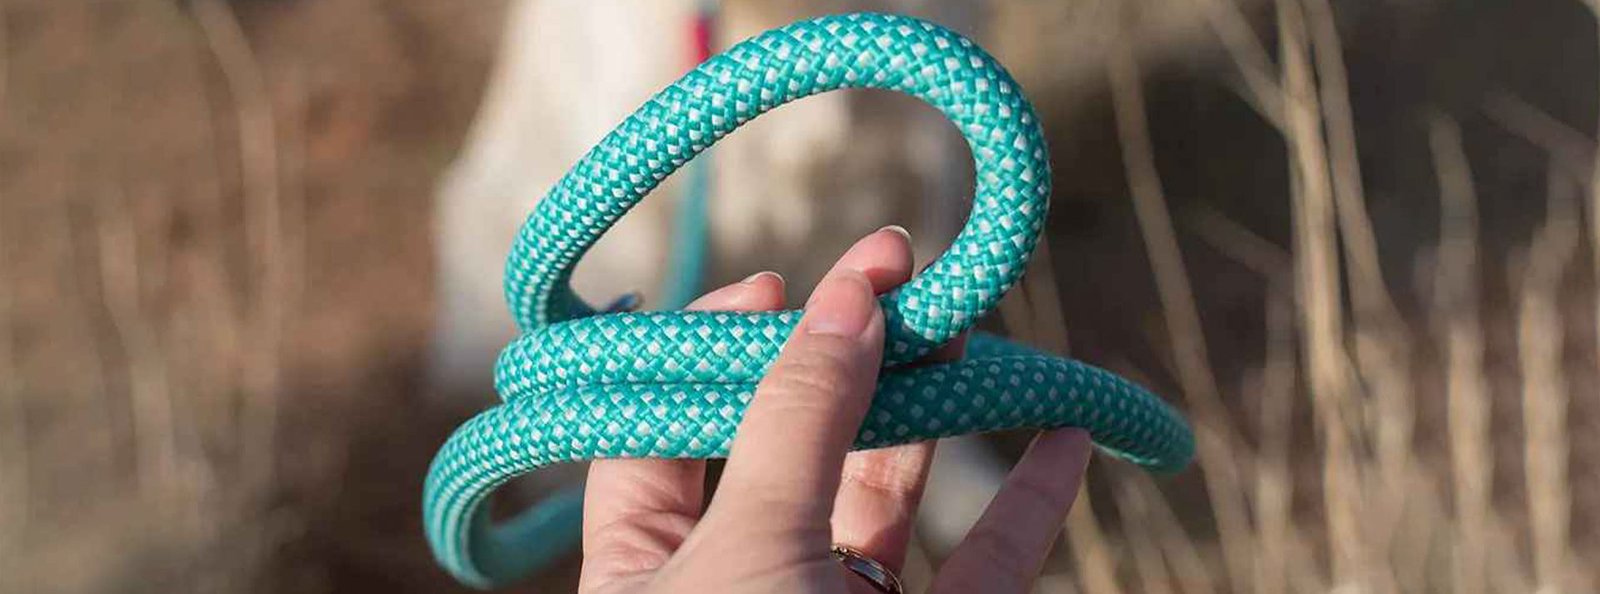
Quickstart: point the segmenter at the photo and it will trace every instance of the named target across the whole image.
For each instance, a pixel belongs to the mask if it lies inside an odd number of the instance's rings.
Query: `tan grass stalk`
[[[1372,505],[1375,554],[1386,554],[1406,498],[1406,489],[1414,458],[1412,445],[1415,414],[1411,381],[1412,340],[1383,275],[1375,236],[1366,206],[1342,44],[1332,6],[1328,0],[1303,0],[1314,54],[1326,131],[1338,225],[1347,268],[1353,309],[1355,353],[1360,372],[1370,390],[1374,412],[1367,416],[1376,441],[1375,447],[1382,494]]]
[[[1245,83],[1244,98],[1265,120],[1279,130],[1284,130],[1287,124],[1284,119],[1283,96],[1278,84],[1271,59],[1249,22],[1244,12],[1234,0],[1199,0],[1208,25],[1219,38]]]
[[[240,165],[244,192],[247,244],[252,257],[251,278],[254,295],[251,305],[250,336],[257,345],[244,368],[246,395],[241,414],[241,469],[252,484],[266,484],[272,481],[280,390],[280,364],[288,284],[285,256],[277,134],[273,111],[264,76],[238,20],[225,0],[194,0],[192,12],[219,67],[235,107],[238,126]]]
[[[1482,104],[1483,114],[1507,130],[1547,152],[1554,163],[1574,179],[1587,179],[1596,159],[1595,141],[1586,134],[1557,119],[1538,107],[1505,90],[1497,90],[1489,94]]]
[[[83,271],[94,271],[93,261],[87,259],[84,234],[74,219],[76,206],[66,188],[57,186],[59,207],[52,212],[51,220],[41,223],[54,225],[64,247],[61,269],[70,280],[68,285],[74,298],[71,304],[64,304],[60,315],[72,321],[71,331],[80,334],[87,343],[87,351],[81,361],[89,394],[99,397],[110,392],[109,370],[111,366],[110,355],[100,334],[96,315],[99,311],[89,297],[93,292]],[[115,439],[122,424],[113,407],[103,406],[99,420],[102,424],[94,434],[84,436],[83,448],[96,451],[95,466],[90,471],[109,475],[115,470],[118,454]]]
[[[1294,310],[1293,259],[1280,248],[1210,208],[1198,208],[1189,217],[1189,226],[1197,235],[1230,259],[1263,276],[1267,283],[1266,345],[1261,373],[1261,402],[1258,413],[1259,451],[1253,505],[1256,522],[1256,556],[1254,560],[1254,591],[1264,594],[1292,591],[1290,577],[1294,545],[1303,539],[1290,508],[1294,487],[1290,466],[1291,444],[1297,367],[1294,357]]]
[[[1064,531],[1077,568],[1077,576],[1086,594],[1120,594],[1121,589],[1116,577],[1116,555],[1107,541],[1092,508],[1087,488],[1081,490],[1078,498],[1064,524]],[[1027,285],[1026,298],[1013,301],[1026,309],[1021,309],[1014,305],[1005,319],[1008,328],[1027,328],[1033,344],[1052,352],[1063,354],[1068,352],[1066,327],[1059,311],[1061,303],[1055,297],[1047,301],[1037,293],[1044,286],[1043,294],[1059,295],[1048,255],[1048,240],[1042,240],[1037,248],[1029,276],[1033,279]],[[1041,251],[1046,257],[1039,257]]]
[[[1291,469],[1292,409],[1296,395],[1297,365],[1295,358],[1295,307],[1293,293],[1293,258],[1277,246],[1210,208],[1196,208],[1188,218],[1189,228],[1223,255],[1261,275],[1266,281],[1266,341],[1259,389],[1258,426],[1259,443],[1253,497],[1258,552],[1254,560],[1254,591],[1263,594],[1275,594],[1289,591],[1294,544],[1303,538],[1291,512],[1293,481]]]
[[[1560,288],[1576,255],[1580,233],[1574,187],[1569,178],[1553,166],[1549,180],[1549,195],[1545,220],[1525,254],[1525,262],[1507,270],[1513,281],[1521,280],[1518,313],[1518,349],[1521,372],[1524,448],[1524,473],[1532,554],[1537,590],[1544,594],[1562,593],[1569,573],[1570,555],[1569,529],[1571,505],[1568,471],[1570,444],[1567,431],[1568,385],[1563,363],[1563,339],[1566,331],[1559,308]]]
[[[1108,544],[1105,536],[1096,519],[1089,491],[1086,487],[1081,491],[1066,519],[1064,532],[1075,560],[1078,577],[1084,594],[1119,594],[1123,592],[1117,578],[1115,551]]]
[[[1263,368],[1259,416],[1260,458],[1254,492],[1259,555],[1255,566],[1256,592],[1260,594],[1280,594],[1287,591],[1291,547],[1299,533],[1292,512],[1293,479],[1291,469],[1292,410],[1295,397],[1296,367],[1294,356],[1294,301],[1289,274],[1278,274],[1268,279],[1265,362]]]
[[[1569,472],[1566,406],[1570,397],[1565,372],[1560,363],[1560,333],[1565,328],[1559,309],[1559,278],[1543,278],[1549,286],[1537,287],[1536,267],[1542,275],[1556,274],[1548,268],[1567,270],[1580,238],[1575,180],[1587,180],[1595,153],[1595,141],[1518,97],[1503,91],[1492,94],[1483,106],[1486,116],[1549,153],[1553,169],[1547,179],[1551,194],[1544,228],[1537,233],[1527,254],[1528,261],[1519,310],[1519,357],[1523,362],[1523,383],[1526,474],[1530,536],[1535,576],[1541,592],[1586,591],[1590,578],[1580,565],[1570,563],[1575,555],[1565,533],[1571,508]],[[1553,430],[1539,430],[1539,426],[1553,425]]]
[[[1533,434],[1531,424],[1556,424],[1565,432],[1566,393],[1554,388],[1565,384],[1559,367],[1523,371],[1523,424],[1526,436],[1526,486],[1530,508],[1530,528],[1534,560],[1534,575],[1542,591],[1583,591],[1592,578],[1589,568],[1571,564],[1571,544],[1566,541],[1564,517],[1570,515],[1570,482],[1566,482],[1566,464],[1556,460],[1565,457],[1571,442],[1555,440],[1555,435]],[[1600,154],[1593,139],[1513,94],[1499,91],[1483,102],[1483,112],[1496,122],[1547,152],[1554,167],[1562,169],[1562,176],[1549,175],[1553,191],[1570,179],[1588,179],[1589,243],[1593,279],[1600,284],[1600,185]],[[1554,311],[1556,295],[1543,295],[1534,298],[1524,295],[1522,306],[1522,322],[1518,327],[1518,341],[1525,341],[1529,323],[1554,323],[1560,331],[1560,314]],[[1534,255],[1541,241],[1555,244],[1555,216],[1560,213],[1572,222],[1579,218],[1575,207],[1557,207],[1558,194],[1552,194],[1546,225],[1529,252],[1533,264],[1550,257]],[[1532,389],[1543,394],[1531,411],[1529,375],[1543,376]],[[1550,358],[1528,353],[1525,358],[1538,367],[1558,364]],[[1595,293],[1595,320],[1600,324],[1600,293]],[[1600,326],[1595,329],[1595,355],[1600,358]],[[1531,336],[1539,341],[1555,341],[1555,335]],[[1544,466],[1536,470],[1534,457]],[[1528,282],[1535,280],[1530,268]],[[1541,315],[1554,315],[1553,321]]]
[[[1391,543],[1391,571],[1398,590],[1402,592],[1425,592],[1431,579],[1436,584],[1447,584],[1448,580],[1439,580],[1438,572],[1429,566],[1430,557],[1434,556],[1439,543],[1449,538],[1450,523],[1448,510],[1434,503],[1448,497],[1440,491],[1439,481],[1432,473],[1420,472],[1422,465],[1418,465],[1419,472],[1410,477],[1409,488],[1412,495],[1404,503],[1405,509],[1398,519],[1394,538]]]
[[[1588,201],[1591,271],[1596,284],[1600,284],[1600,151],[1595,151],[1595,162],[1591,168]],[[1595,358],[1600,364],[1600,290],[1596,290],[1593,307],[1595,319]],[[1600,0],[1585,0],[1587,4],[1595,14],[1597,26],[1600,26]],[[1595,137],[1600,141],[1600,132]]]
[[[142,259],[137,234],[137,225],[126,195],[118,188],[104,194],[97,202],[96,222],[99,252],[99,283],[105,308],[126,362],[140,485],[152,505],[164,504],[172,499],[166,490],[173,485],[179,463],[174,418],[175,409],[156,330],[151,323],[141,296]]]
[[[1362,527],[1364,519],[1362,479],[1356,455],[1359,442],[1354,435],[1355,394],[1350,383],[1350,360],[1344,346],[1340,280],[1333,214],[1333,194],[1316,82],[1309,59],[1305,16],[1297,0],[1278,0],[1277,7],[1288,140],[1294,181],[1294,223],[1297,293],[1301,311],[1302,347],[1305,353],[1314,412],[1323,441],[1322,485],[1334,588],[1373,588],[1369,554]]]
[[[238,479],[225,494],[235,512],[256,523],[247,529],[256,536],[250,544],[229,553],[233,568],[216,574],[219,580],[253,579],[265,566],[282,535],[277,526],[256,516],[276,489],[277,437],[283,388],[282,367],[286,330],[299,296],[305,230],[303,199],[294,180],[285,181],[284,172],[299,173],[298,145],[287,151],[282,145],[266,77],[235,14],[225,0],[193,0],[192,11],[209,50],[223,76],[234,107],[237,123],[246,243],[250,264],[247,279],[250,290],[244,327],[251,343],[242,361],[243,399],[238,416],[239,438]],[[298,128],[304,113],[300,93],[294,92],[289,120]]]
[[[1484,375],[1484,339],[1479,310],[1478,223],[1476,195],[1457,123],[1443,114],[1433,114],[1429,121],[1430,140],[1441,197],[1441,225],[1437,273],[1436,308],[1446,351],[1447,415],[1457,534],[1452,539],[1452,590],[1464,594],[1482,592],[1486,583],[1491,525],[1492,438],[1489,429],[1491,409],[1488,380]]]
[[[1253,498],[1257,536],[1257,553],[1254,563],[1254,585],[1256,593],[1275,594],[1291,591],[1294,544],[1304,539],[1291,511],[1293,484],[1291,468],[1292,409],[1296,395],[1297,365],[1295,358],[1295,310],[1291,256],[1275,245],[1209,208],[1199,208],[1189,216],[1189,225],[1201,238],[1228,258],[1262,275],[1267,283],[1266,312],[1266,340],[1259,392],[1258,429],[1259,441]]]
[[[1034,585],[1033,594],[1080,594],[1076,581],[1076,577],[1070,573],[1047,573],[1041,575]]]
[[[226,185],[219,167],[228,150],[217,142],[230,136],[216,128],[229,114],[219,113],[203,84],[193,89],[200,112],[194,119],[209,152],[218,155],[218,167],[196,169],[193,174],[199,189],[188,196],[179,208],[195,221],[193,249],[177,252],[174,266],[192,287],[192,295],[174,310],[171,328],[174,361],[205,361],[204,365],[191,365],[182,371],[173,371],[178,390],[189,393],[187,416],[196,427],[221,427],[230,425],[236,408],[233,401],[240,387],[239,371],[248,352],[245,306],[237,289],[251,273],[230,260],[232,236],[228,204],[231,191]],[[189,77],[200,82],[212,77],[207,65],[215,60],[211,47],[198,42],[196,55],[182,64],[193,71]],[[176,20],[193,18],[182,6],[164,4],[171,12],[162,16]],[[197,28],[193,35],[202,43],[205,34]]]
[[[1176,590],[1172,577],[1166,566],[1161,549],[1157,544],[1161,537],[1152,527],[1147,493],[1132,479],[1118,477],[1116,495],[1113,502],[1122,521],[1121,530],[1128,544],[1139,586],[1138,591],[1147,594],[1174,594]]]
[[[1183,527],[1176,513],[1163,495],[1153,479],[1147,474],[1140,472],[1127,472],[1125,482],[1130,483],[1136,491],[1142,494],[1147,521],[1155,541],[1177,581],[1179,591],[1189,594],[1212,594],[1217,591],[1212,573],[1196,545],[1195,540]]]
[[[1167,207],[1151,145],[1140,73],[1132,49],[1119,42],[1110,54],[1108,69],[1124,166],[1139,225],[1154,274],[1181,387],[1195,421],[1197,451],[1222,543],[1230,584],[1239,591],[1248,588],[1252,543],[1239,465],[1242,443],[1234,436],[1210,363],[1198,310]]]
[[[1002,309],[1008,329],[1025,328],[1034,345],[1055,353],[1066,354],[1069,350],[1067,329],[1060,308],[1058,284],[1054,275],[1047,239],[1042,239],[1037,246],[1025,286],[1024,299],[1015,299],[1008,315],[1006,307]],[[1095,515],[1086,488],[1081,490],[1078,498],[1064,524],[1064,531],[1077,567],[1079,580],[1085,594],[1120,594],[1121,589],[1116,576],[1116,554],[1108,543]]]
[[[1289,252],[1208,206],[1192,207],[1182,221],[1186,228],[1211,247],[1226,257],[1268,280],[1292,274],[1293,258]]]
[[[1329,592],[1333,590],[1328,583],[1324,570],[1318,562],[1320,547],[1306,539],[1296,537],[1291,544],[1290,553],[1290,591],[1298,593],[1305,592]]]
[[[1486,585],[1490,592],[1535,592],[1532,579],[1525,570],[1523,556],[1515,553],[1525,546],[1516,533],[1521,526],[1515,526],[1497,514],[1489,518],[1491,537],[1487,544],[1489,562],[1486,568],[1489,579]]]

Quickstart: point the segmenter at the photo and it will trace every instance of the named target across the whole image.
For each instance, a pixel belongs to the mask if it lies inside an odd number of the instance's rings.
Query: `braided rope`
[[[505,349],[496,368],[496,388],[504,402],[464,423],[438,452],[424,486],[424,525],[439,563],[462,581],[482,588],[509,582],[534,569],[575,532],[574,521],[547,503],[502,526],[491,526],[485,502],[492,490],[516,476],[547,465],[587,459],[626,457],[705,458],[725,456],[754,389],[801,315],[798,311],[766,313],[668,312],[597,314],[574,295],[567,282],[574,265],[601,234],[668,175],[743,123],[788,101],[840,88],[869,87],[904,92],[941,110],[965,136],[976,162],[976,192],[969,220],[945,253],[912,281],[880,298],[887,320],[884,373],[854,446],[863,449],[1007,428],[1083,426],[1103,450],[1157,471],[1176,471],[1193,455],[1192,435],[1184,420],[1154,395],[1106,371],[985,336],[974,336],[963,362],[923,366],[906,365],[970,328],[1020,277],[1041,231],[1048,204],[1050,173],[1043,135],[1033,110],[1009,74],[973,42],[937,25],[901,16],[856,14],[807,20],[764,33],[712,58],[648,101],[583,157],[540,203],[517,237],[506,267],[506,296],[524,335]],[[578,505],[569,497],[553,504],[570,512]]]

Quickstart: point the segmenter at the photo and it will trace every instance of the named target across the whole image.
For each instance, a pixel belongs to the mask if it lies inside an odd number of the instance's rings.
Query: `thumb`
[[[819,533],[818,550],[826,550],[827,524],[839,485],[844,458],[856,435],[876,385],[884,337],[884,318],[868,278],[858,270],[837,266],[815,289],[804,315],[759,386],[735,438],[712,515],[721,507],[748,510],[758,507],[760,514],[735,513],[742,522],[768,523],[772,525],[746,527]]]

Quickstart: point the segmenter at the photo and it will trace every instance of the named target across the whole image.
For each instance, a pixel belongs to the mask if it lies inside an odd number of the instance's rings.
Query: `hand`
[[[715,500],[704,511],[704,461],[645,459],[595,461],[590,468],[584,514],[584,558],[579,591],[587,594],[737,592],[875,593],[874,587],[836,562],[829,552],[833,543],[851,546],[898,572],[903,562],[935,445],[931,442],[847,454],[871,398],[880,365],[885,321],[874,297],[910,279],[913,264],[908,235],[896,227],[869,234],[848,251],[818,285],[807,304],[804,317],[758,389],[735,438]],[[1030,588],[1078,491],[1090,453],[1088,435],[1077,428],[1043,432],[1013,470],[982,517],[939,570],[931,592],[1026,592]],[[783,308],[783,280],[777,274],[763,273],[706,294],[689,307],[704,310],[757,311]],[[960,343],[934,354],[946,360],[959,356]]]

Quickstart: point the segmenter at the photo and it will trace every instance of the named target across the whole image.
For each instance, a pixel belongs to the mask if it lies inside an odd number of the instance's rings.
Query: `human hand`
[[[846,544],[898,573],[903,563],[936,442],[926,442],[862,452],[848,452],[874,391],[882,354],[885,320],[874,296],[909,280],[914,265],[908,236],[898,228],[885,228],[859,241],[840,259],[813,292],[801,322],[762,382],[739,428],[714,502],[704,507],[704,461],[651,459],[597,460],[591,465],[584,508],[583,565],[579,591],[589,594],[708,592],[788,592],[873,594],[878,589],[834,560],[830,545]],[[979,521],[938,570],[931,592],[1026,592],[1030,588],[1078,491],[1091,451],[1088,435],[1078,428],[1043,432],[1017,464]],[[697,310],[760,311],[784,308],[783,281],[777,274],[763,273],[709,293],[689,306]],[[952,360],[960,355],[960,342],[931,355],[930,360]]]

